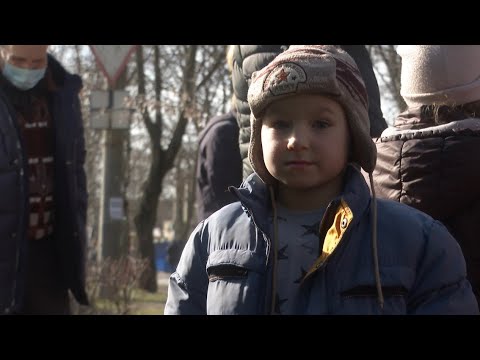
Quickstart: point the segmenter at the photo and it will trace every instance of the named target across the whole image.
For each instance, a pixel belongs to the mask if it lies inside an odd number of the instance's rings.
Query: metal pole
[[[103,154],[103,170],[100,211],[99,230],[101,249],[101,259],[105,259],[109,257],[113,259],[117,259],[128,253],[128,236],[127,215],[124,211],[125,207],[125,198],[126,192],[125,175],[127,172],[127,149],[129,129],[112,129],[110,125],[108,129],[103,130],[104,145]],[[125,74],[118,79],[115,89],[123,89],[125,86]],[[111,126],[111,112],[113,105],[113,89],[110,89],[109,113]]]

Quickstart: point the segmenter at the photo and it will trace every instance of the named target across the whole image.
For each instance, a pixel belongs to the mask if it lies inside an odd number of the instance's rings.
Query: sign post
[[[117,259],[128,252],[128,234],[127,217],[125,212],[126,192],[125,175],[127,171],[128,161],[126,157],[127,151],[131,111],[125,104],[125,99],[128,94],[124,89],[126,83],[125,70],[129,59],[138,46],[134,45],[90,45],[98,66],[107,79],[109,87],[108,91],[92,91],[90,100],[91,108],[91,121],[92,127],[103,131],[104,144],[103,153],[103,171],[101,188],[98,251],[100,259],[112,258]]]
[[[135,51],[138,45],[89,45],[95,57],[98,66],[107,79],[111,89],[115,89],[116,82],[125,69],[131,56]]]

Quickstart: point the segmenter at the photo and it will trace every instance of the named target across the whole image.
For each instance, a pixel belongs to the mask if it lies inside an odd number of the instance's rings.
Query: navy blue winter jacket
[[[223,115],[216,116],[209,121],[204,129],[199,136],[199,143],[197,167],[196,171],[197,185],[197,216],[199,221],[204,220],[213,213],[229,203],[236,201],[235,196],[228,191],[228,186],[239,186],[242,181],[242,163],[238,141],[239,130],[234,111],[228,113]]]
[[[61,269],[61,274],[65,287],[71,290],[77,301],[82,304],[88,304],[85,288],[86,215],[87,203],[86,176],[84,169],[85,153],[84,131],[79,98],[82,82],[79,76],[68,73],[53,57],[48,55],[48,67],[58,90],[51,93],[51,111],[54,122],[55,147],[54,154],[55,173],[54,184],[55,215],[54,240]],[[28,162],[16,118],[15,112],[4,92],[0,87],[0,307],[0,313],[13,313],[20,309],[24,292],[26,255],[28,248],[26,233],[29,215],[28,208]]]

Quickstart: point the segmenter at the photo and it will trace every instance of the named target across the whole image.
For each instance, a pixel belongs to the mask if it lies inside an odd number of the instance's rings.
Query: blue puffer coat
[[[378,200],[377,209],[378,255],[381,284],[385,303],[382,311],[378,302],[371,247],[372,227],[370,207],[371,197],[366,183],[359,171],[350,165],[347,171],[343,194],[328,205],[319,230],[319,237],[323,243],[323,253],[312,266],[303,279],[295,305],[297,314],[478,314],[478,306],[466,276],[465,262],[460,247],[442,224],[423,213],[405,205],[387,200]],[[188,241],[176,271],[171,275],[165,314],[267,314],[271,312],[272,246],[273,241],[269,223],[270,201],[267,189],[256,174],[252,174],[239,189],[233,189],[240,201],[226,206],[198,225]]]
[[[57,252],[61,266],[61,273],[65,286],[69,288],[79,303],[88,304],[85,288],[86,215],[87,203],[86,178],[84,169],[85,153],[84,131],[79,98],[82,82],[79,76],[68,73],[53,57],[49,56],[48,65],[58,89],[52,93],[51,111],[54,120],[55,148],[54,156],[55,160],[54,196],[55,202],[55,223],[54,236]],[[5,94],[0,88],[0,187],[1,191],[0,210],[0,313],[13,313],[20,309],[24,290],[26,254],[28,245],[26,234],[28,219],[28,165],[14,110]]]

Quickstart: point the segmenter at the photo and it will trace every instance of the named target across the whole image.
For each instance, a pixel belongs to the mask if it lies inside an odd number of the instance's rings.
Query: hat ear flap
[[[263,151],[261,139],[262,118],[256,119],[252,112],[250,116],[251,131],[251,135],[248,153],[249,160],[252,168],[262,180],[265,184],[273,185],[277,183],[277,181],[269,172],[266,167],[263,156]]]
[[[256,72],[253,72],[251,76],[251,80],[252,82],[256,80],[257,76],[258,78],[259,71],[254,71]]]

